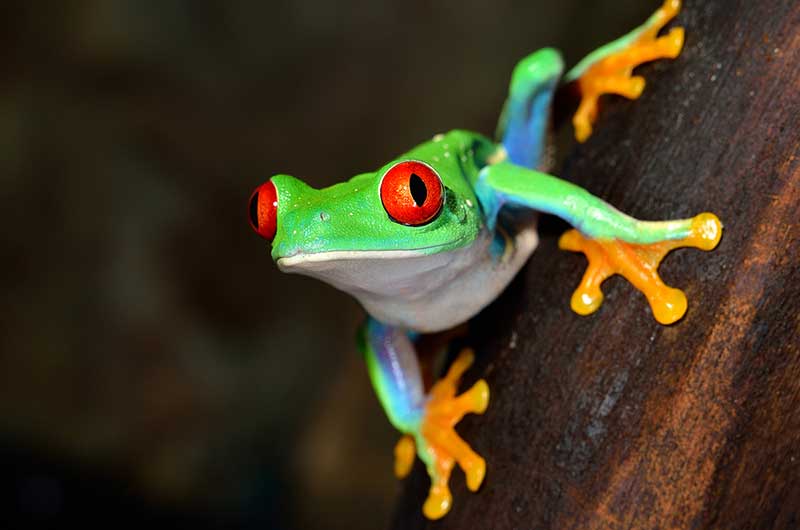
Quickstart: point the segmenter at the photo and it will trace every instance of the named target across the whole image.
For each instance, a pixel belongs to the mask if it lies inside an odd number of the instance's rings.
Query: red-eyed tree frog
[[[456,395],[458,381],[473,359],[467,350],[456,359],[445,376],[425,392],[414,346],[419,334],[443,331],[465,322],[496,298],[521,268],[538,244],[535,211],[556,215],[576,227],[560,237],[560,248],[585,253],[590,264],[570,303],[575,312],[584,315],[596,311],[602,302],[601,283],[611,274],[621,274],[646,295],[656,320],[667,325],[680,319],[687,309],[684,292],[664,285],[656,271],[662,258],[669,250],[689,246],[711,251],[721,238],[721,223],[715,215],[706,212],[689,219],[654,222],[633,219],[577,186],[548,174],[545,151],[552,96],[561,83],[577,83],[582,99],[573,120],[578,141],[587,139],[597,112],[597,97],[610,93],[637,99],[644,87],[644,80],[630,72],[639,64],[661,58],[677,58],[683,43],[683,28],[674,28],[662,37],[657,34],[679,12],[680,0],[667,0],[646,23],[625,36],[593,52],[564,76],[561,55],[554,49],[543,49],[525,58],[515,67],[495,142],[479,134],[461,130],[439,134],[383,166],[320,191],[287,174],[277,174],[256,189],[250,200],[250,222],[257,233],[272,242],[272,256],[281,270],[316,277],[356,297],[369,315],[358,337],[376,393],[391,423],[404,434],[395,449],[395,472],[400,478],[408,473],[416,453],[426,465],[432,484],[422,512],[433,520],[446,514],[453,503],[447,481],[456,462],[464,470],[469,490],[477,491],[485,476],[486,464],[453,429],[466,413],[483,413],[489,401],[489,388],[483,379],[461,395]]]

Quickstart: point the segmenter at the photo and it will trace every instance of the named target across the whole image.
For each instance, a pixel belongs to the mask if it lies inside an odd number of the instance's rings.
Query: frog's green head
[[[256,189],[250,200],[250,218],[252,226],[259,234],[272,242],[272,257],[284,271],[306,272],[308,268],[318,269],[355,260],[400,259],[436,254],[465,246],[474,240],[482,226],[482,214],[471,184],[479,168],[474,159],[457,153],[445,156],[433,140],[387,164],[375,172],[358,175],[347,181],[318,191],[290,175],[276,175]]]
[[[461,195],[456,189],[449,187],[436,169],[420,160],[400,159],[373,173],[361,174],[348,181],[320,190],[315,190],[293,176],[278,174],[254,191],[250,205],[251,224],[258,233],[272,242],[272,256],[276,261],[287,260],[284,264],[310,259],[316,261],[327,259],[325,254],[336,252],[339,260],[348,252],[356,260],[362,252],[388,252],[399,251],[429,254],[461,247],[473,239],[480,226],[480,212],[473,194]]]

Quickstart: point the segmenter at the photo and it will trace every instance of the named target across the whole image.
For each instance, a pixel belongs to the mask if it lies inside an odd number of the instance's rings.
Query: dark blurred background
[[[636,26],[660,4],[659,0],[395,1],[374,2],[305,0],[287,2],[86,0],[69,2],[3,2],[0,12],[0,204],[2,231],[0,330],[0,513],[5,528],[67,522],[102,522],[116,526],[163,523],[201,527],[306,529],[385,527],[401,484],[392,476],[392,450],[396,437],[374,397],[352,338],[363,313],[352,299],[314,280],[278,273],[266,246],[248,227],[246,206],[250,190],[274,173],[287,172],[322,187],[375,167],[438,132],[458,127],[492,134],[514,63],[545,44],[560,47],[570,65],[595,47]]]

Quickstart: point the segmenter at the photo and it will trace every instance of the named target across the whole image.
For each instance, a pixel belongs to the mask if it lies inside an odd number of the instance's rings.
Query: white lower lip
[[[314,253],[301,253],[291,256],[277,259],[277,265],[282,269],[297,267],[305,264],[322,263],[332,261],[379,259],[400,259],[418,257],[423,255],[422,251],[448,246],[457,245],[463,238],[443,244],[409,250],[380,250],[358,251],[334,251]]]
[[[277,262],[278,266],[282,268],[286,268],[293,267],[307,263],[318,263],[332,261],[367,259],[392,259],[412,257],[420,255],[418,251],[400,250],[402,251],[335,251],[307,254],[302,253],[289,257],[279,258]]]

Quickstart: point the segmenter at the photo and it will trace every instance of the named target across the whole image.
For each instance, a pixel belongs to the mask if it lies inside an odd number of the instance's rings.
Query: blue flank
[[[359,345],[364,354],[371,380],[381,403],[391,423],[402,432],[412,432],[421,419],[425,397],[414,348],[407,333],[402,330],[384,324],[373,318],[369,318],[359,334]]]

